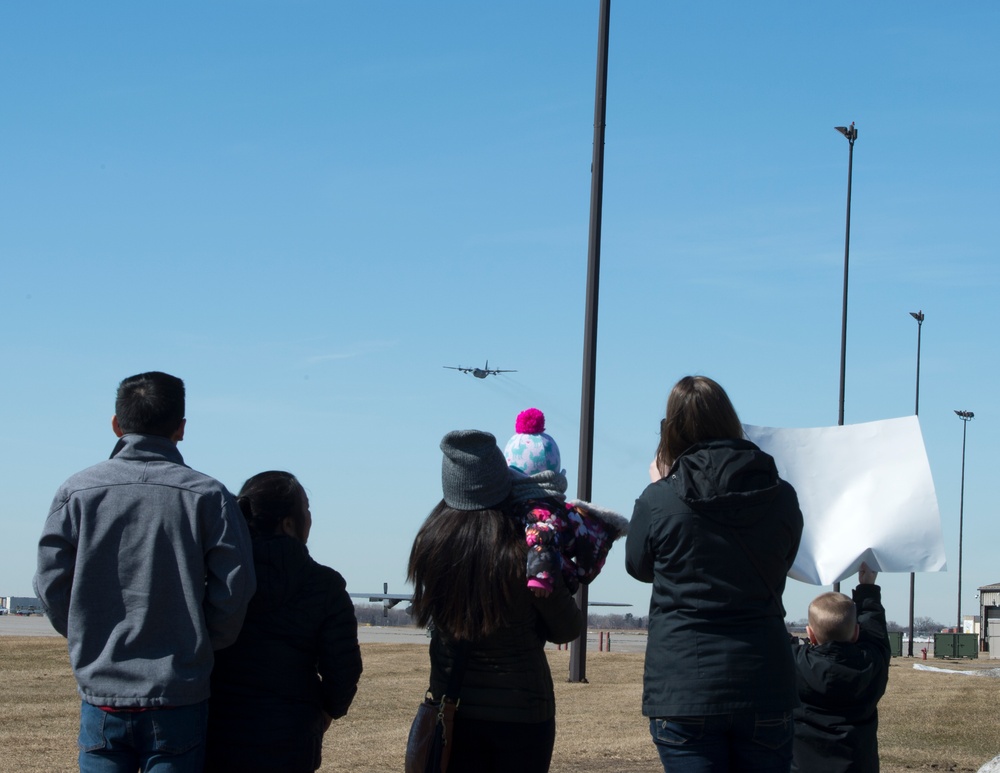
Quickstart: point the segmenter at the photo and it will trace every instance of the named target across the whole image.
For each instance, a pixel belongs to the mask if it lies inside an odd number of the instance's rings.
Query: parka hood
[[[740,528],[751,526],[762,517],[779,493],[780,481],[775,463],[772,457],[747,440],[714,440],[694,445],[679,456],[671,468],[668,479],[678,497],[693,509],[709,518]]]
[[[808,668],[798,669],[799,693],[805,705],[831,710],[847,710],[860,707],[859,695],[871,691],[879,680],[884,681],[885,668],[871,658],[866,658],[861,649],[853,643],[831,642],[817,646],[807,656]]]

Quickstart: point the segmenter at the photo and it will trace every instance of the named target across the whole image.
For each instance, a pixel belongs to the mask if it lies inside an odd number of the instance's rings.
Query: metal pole
[[[846,220],[842,306],[842,319],[839,388],[838,426],[842,426],[844,422],[845,387],[846,375],[846,354],[848,299],[849,258],[851,209],[853,155],[853,147],[858,134],[853,121],[849,127],[834,127],[846,137],[849,143],[849,157],[847,195]],[[840,581],[834,583],[833,588],[836,593],[840,591]]]
[[[916,367],[915,416],[919,415],[920,358],[921,348],[921,333],[924,316],[922,310],[909,314],[918,322],[918,333]],[[915,599],[915,573],[911,571],[909,589],[909,619],[908,642],[908,657],[913,657],[914,627]]]
[[[918,324],[917,361],[916,359],[916,380],[915,403],[915,415],[919,416],[919,398],[920,376],[921,337],[922,326],[925,316],[921,310],[915,313],[910,313],[913,318],[917,320]]]
[[[606,106],[609,38],[610,0],[601,0],[600,7],[592,169],[584,345],[583,382],[581,400],[580,446],[577,497],[588,502],[592,497],[593,435],[599,285]],[[586,682],[586,625],[583,634],[571,644],[569,671],[569,682]],[[582,583],[575,599],[586,617],[588,609],[587,586]]]
[[[959,538],[958,563],[958,606],[956,627],[960,633],[962,628],[961,605],[962,558],[964,503],[964,488],[966,445],[967,428],[968,423],[974,416],[973,412],[956,410],[955,412],[963,422],[963,434],[960,503]]]
[[[853,123],[845,135],[849,142],[849,159],[847,193],[846,222],[844,260],[841,343],[840,362],[838,426],[842,426],[844,422],[846,368],[846,353],[847,331],[849,259],[851,212],[853,149],[857,133]]]

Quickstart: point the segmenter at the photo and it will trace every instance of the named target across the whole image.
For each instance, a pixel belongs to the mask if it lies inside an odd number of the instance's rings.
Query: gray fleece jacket
[[[189,706],[207,699],[215,649],[226,647],[236,639],[255,586],[251,545],[246,523],[233,496],[221,483],[186,466],[175,444],[165,437],[129,433],[121,439],[110,459],[74,475],[57,491],[40,540],[34,589],[55,629],[68,638],[70,660],[82,699],[91,704],[109,707]]]

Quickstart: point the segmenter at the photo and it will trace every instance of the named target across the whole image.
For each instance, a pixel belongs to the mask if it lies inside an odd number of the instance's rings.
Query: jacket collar
[[[141,461],[164,460],[184,465],[183,459],[175,443],[166,437],[134,433],[130,433],[122,436],[115,445],[110,457],[130,461]]]

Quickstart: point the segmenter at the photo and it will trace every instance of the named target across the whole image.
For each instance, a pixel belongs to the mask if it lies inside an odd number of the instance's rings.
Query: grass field
[[[881,770],[885,773],[909,771],[974,771],[1000,752],[1000,678],[959,676],[913,670],[913,660],[897,659],[892,662],[888,691],[880,706]],[[640,711],[642,655],[635,653],[591,653],[587,662],[588,684],[570,684],[561,680],[568,671],[568,652],[552,650],[548,653],[557,684],[557,737],[552,773],[657,773],[661,770]],[[76,771],[76,739],[79,705],[63,639],[0,636],[0,771]],[[325,741],[323,771],[362,772],[401,771],[408,725],[426,686],[428,667],[426,646],[407,644],[362,644],[365,672],[349,716],[334,723]],[[996,661],[965,661],[953,663],[937,660],[933,665],[962,670],[997,666]]]

